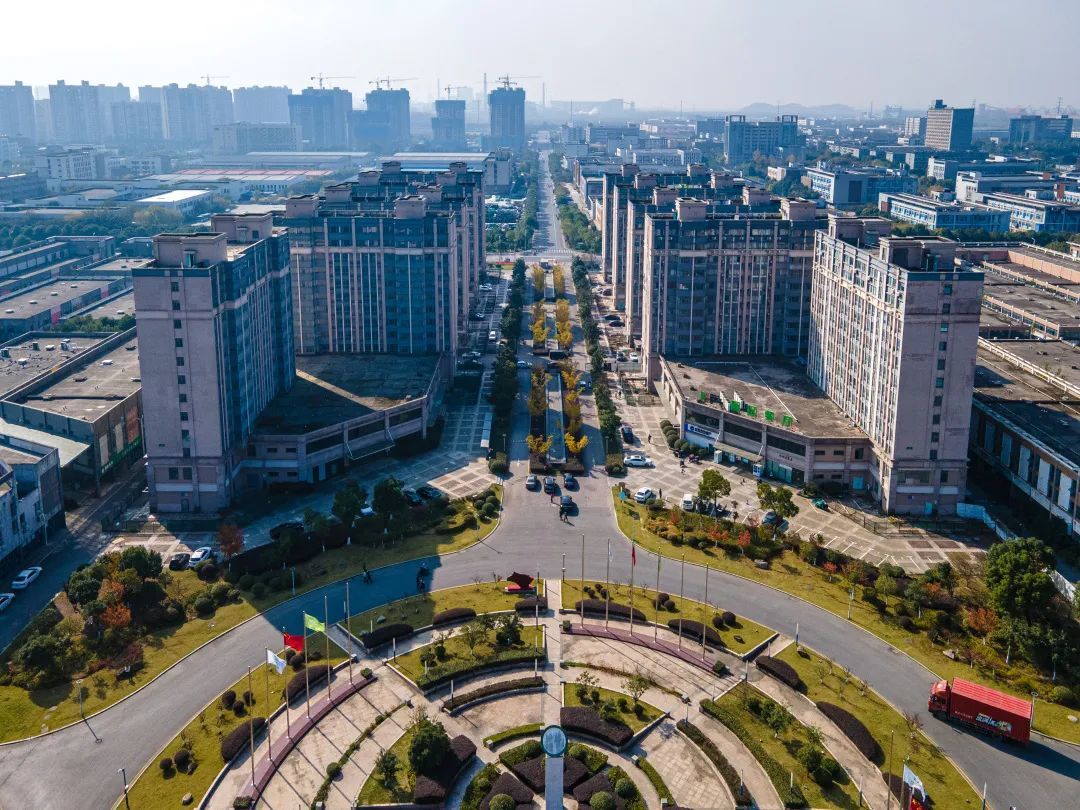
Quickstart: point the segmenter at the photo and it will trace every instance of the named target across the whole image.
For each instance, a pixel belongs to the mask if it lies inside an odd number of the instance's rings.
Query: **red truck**
[[[951,684],[946,680],[939,681],[932,686],[928,702],[928,711],[940,720],[951,720],[974,728],[990,735],[1022,744],[1027,744],[1030,738],[1032,707],[1030,702],[966,680],[955,678]]]

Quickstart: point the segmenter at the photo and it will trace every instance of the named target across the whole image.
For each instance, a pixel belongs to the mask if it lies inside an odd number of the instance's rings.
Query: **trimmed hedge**
[[[437,627],[469,620],[476,617],[476,610],[466,607],[459,607],[445,610],[435,614],[431,621],[432,626]]]
[[[575,611],[580,613],[583,605],[585,613],[602,616],[605,612],[605,604],[609,616],[629,619],[631,615],[631,607],[620,603],[612,602],[608,603],[602,599],[586,599],[575,601],[574,606]],[[639,621],[643,623],[647,621],[645,614],[637,608],[633,608],[633,617],[635,621]]]
[[[422,690],[427,691],[448,683],[452,679],[469,675],[495,667],[521,663],[544,658],[545,652],[541,647],[526,646],[505,648],[483,659],[437,664],[425,674],[421,674],[414,683]]]
[[[695,725],[684,720],[679,720],[676,727],[689,738],[715,766],[728,786],[738,806],[753,806],[754,802],[752,797],[742,780],[737,770],[724,756],[712,741]]]
[[[883,763],[883,752],[879,744],[864,724],[856,717],[845,709],[827,702],[819,702],[817,705],[820,711],[838,727],[867,759],[879,765]]]
[[[502,772],[494,782],[488,794],[480,804],[480,810],[488,810],[491,799],[500,794],[509,795],[518,805],[531,805],[533,791],[524,785],[516,776],[508,772]]]
[[[514,607],[515,611],[519,613],[533,613],[539,606],[539,611],[543,613],[547,610],[548,604],[546,595],[537,597],[527,597],[519,600]]]
[[[805,691],[805,685],[794,668],[785,662],[769,656],[759,656],[754,662],[759,669],[797,691]]]
[[[223,762],[229,763],[240,753],[248,747],[252,733],[257,736],[266,725],[266,719],[262,717],[256,717],[241,723],[222,739],[220,746],[220,751]]]
[[[697,621],[685,619],[673,619],[668,621],[668,627],[677,634],[679,634],[681,620],[681,633],[683,637],[688,637],[700,643],[704,631],[706,645],[716,648],[724,647],[723,640],[715,630]]]
[[[451,739],[449,751],[437,768],[430,773],[417,775],[413,793],[413,801],[418,804],[441,804],[447,797],[462,771],[476,754],[476,745],[462,734]]]
[[[573,789],[572,796],[579,802],[579,806],[586,806],[593,795],[598,792],[613,793],[613,787],[608,777],[605,773],[599,773],[583,782]]]
[[[543,794],[545,786],[545,756],[538,756],[508,766],[513,772],[517,776],[536,793]],[[571,757],[563,757],[564,789],[569,791],[589,777],[588,768],[580,761]]]
[[[629,726],[621,722],[603,720],[597,711],[590,707],[577,706],[573,707],[563,707],[560,712],[560,723],[564,728],[594,737],[620,749],[631,740],[633,733]]]
[[[544,683],[543,679],[539,677],[529,677],[493,683],[469,692],[459,693],[443,703],[442,708],[448,712],[459,707],[493,695],[514,690],[542,687]]]
[[[381,626],[370,632],[361,634],[360,639],[365,648],[370,651],[397,638],[406,638],[414,634],[414,628],[408,623],[392,623]]]
[[[286,688],[286,700],[290,703],[298,696],[305,693],[306,686],[309,681],[312,687],[328,677],[331,667],[327,665],[314,665],[307,668],[305,677],[305,670],[301,670],[291,678]]]
[[[710,700],[702,700],[701,709],[724,725],[735,734],[767,773],[785,806],[789,808],[807,808],[807,802],[798,785],[791,787],[789,773],[762,745],[752,732],[743,725],[740,718],[723,707]]]
[[[657,792],[661,800],[666,800],[666,806],[677,807],[674,798],[663,779],[646,757],[640,757],[637,762],[638,767],[643,771]]]

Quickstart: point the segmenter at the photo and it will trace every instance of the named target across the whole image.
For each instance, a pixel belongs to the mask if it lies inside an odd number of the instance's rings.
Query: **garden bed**
[[[542,690],[545,686],[542,678],[538,676],[497,682],[466,692],[457,693],[454,697],[447,700],[442,704],[442,710],[452,714],[471,704],[486,700],[509,693]]]
[[[543,627],[521,626],[519,643],[507,645],[500,644],[495,637],[495,632],[488,631],[471,646],[463,633],[455,635],[443,641],[444,655],[440,658],[436,651],[437,643],[428,644],[398,656],[392,662],[395,668],[423,690],[428,691],[449,682],[451,678],[463,678],[496,667],[530,662],[544,657],[543,640]]]
[[[639,710],[635,711],[633,700],[630,696],[624,693],[600,687],[585,690],[586,694],[582,696],[576,683],[565,683],[563,687],[563,705],[567,707],[586,707],[595,709],[606,704],[612,707],[617,714],[617,721],[627,726],[635,734],[666,714],[654,706],[641,700],[638,701]]]

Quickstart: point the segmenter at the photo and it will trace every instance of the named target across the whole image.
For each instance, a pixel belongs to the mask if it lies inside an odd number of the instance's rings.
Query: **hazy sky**
[[[955,104],[1035,105],[1080,104],[1080,3],[1075,0],[889,0],[737,0],[546,0],[540,3],[517,0],[265,0],[261,1],[55,0],[50,3],[4,2],[0,84],[19,79],[38,86],[62,79],[135,85],[198,82],[200,73],[222,74],[214,83],[227,85],[278,84],[303,87],[315,73],[353,76],[334,82],[362,95],[376,76],[418,77],[406,85],[418,101],[432,98],[437,83],[479,86],[485,70],[491,80],[502,74],[543,76],[548,100],[625,98],[647,106],[723,109],[755,102],[847,103],[860,108],[890,104],[923,107],[936,96]],[[540,80],[521,80],[531,99],[540,100]]]

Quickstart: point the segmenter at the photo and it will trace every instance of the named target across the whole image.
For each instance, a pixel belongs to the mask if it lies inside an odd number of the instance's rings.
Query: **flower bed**
[[[755,661],[757,668],[770,675],[796,691],[805,691],[805,685],[795,669],[789,664],[778,659],[767,656],[758,656]]]
[[[881,765],[883,761],[883,753],[879,744],[865,725],[849,711],[834,704],[826,702],[817,702],[817,708],[839,728],[865,757],[876,764]]]
[[[360,641],[369,652],[397,638],[406,638],[412,635],[414,631],[412,625],[401,622],[384,625],[374,630],[360,635]]]
[[[643,623],[647,621],[644,613],[636,608],[631,609],[628,605],[615,602],[608,602],[602,599],[585,599],[575,601],[574,606],[575,612],[581,613],[583,608],[585,613],[593,615],[607,615],[611,617],[629,619],[632,611],[633,619]]]
[[[724,756],[713,742],[699,729],[693,724],[681,719],[677,724],[678,729],[690,739],[714,765],[729,788],[738,806],[753,806],[754,801],[736,769]]]
[[[542,688],[544,684],[543,679],[539,677],[529,677],[493,683],[468,692],[460,693],[442,703],[442,710],[451,711],[471,703],[496,695],[517,690]]]
[[[626,723],[603,720],[595,709],[589,707],[577,706],[575,707],[563,707],[560,711],[560,723],[567,731],[573,731],[590,736],[607,743],[617,749],[621,748],[629,742],[633,735],[632,731]]]
[[[500,774],[478,806],[479,810],[489,810],[491,799],[499,795],[508,795],[520,806],[533,807],[532,801],[533,791],[527,787],[512,773],[506,772]],[[461,810],[469,810],[467,803],[463,801]]]

